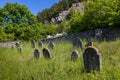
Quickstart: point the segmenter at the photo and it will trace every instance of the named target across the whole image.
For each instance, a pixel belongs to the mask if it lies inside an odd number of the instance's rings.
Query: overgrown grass
[[[52,54],[52,59],[48,60],[45,59],[42,54],[42,49],[40,48],[41,57],[38,60],[33,57],[33,54],[34,50],[29,43],[25,43],[22,53],[18,53],[16,47],[15,49],[7,48],[0,48],[0,80],[119,80],[120,78],[120,40],[115,40],[117,41],[113,41],[107,42],[106,41],[100,42],[94,42],[94,46],[96,46],[99,50],[102,56],[102,71],[100,72],[90,73],[86,73],[84,69],[83,61],[83,57],[82,55],[85,49],[85,47],[84,46],[82,50],[78,49],[76,50],[78,50],[80,54],[80,58],[75,62],[71,61],[70,55],[73,50],[72,44],[69,42],[65,42],[65,41],[58,43],[56,43],[56,45],[55,49],[51,50],[50,50]],[[46,44],[43,46],[47,48],[47,44]],[[84,43],[83,45],[85,45]],[[84,42],[85,44],[85,41]]]

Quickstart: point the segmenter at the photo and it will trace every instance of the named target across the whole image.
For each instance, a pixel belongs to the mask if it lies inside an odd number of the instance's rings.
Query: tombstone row
[[[55,48],[55,43],[51,41],[50,41],[48,45],[48,48],[53,49]],[[38,42],[38,46],[39,48],[43,48],[43,43],[40,39]],[[35,40],[32,40],[31,42],[32,48],[36,48],[36,44]]]
[[[84,53],[83,54],[84,66],[86,71],[89,72],[100,71],[101,69],[101,56],[97,48],[93,46],[90,46],[86,48]],[[48,59],[52,58],[52,55],[50,51],[48,50],[50,49],[43,48],[42,52],[43,50],[43,56]],[[79,58],[80,55],[79,54],[77,50],[74,50],[71,55],[71,60],[75,61],[75,60]],[[35,58],[39,58],[40,56],[40,52],[37,48],[36,50],[35,48],[34,55]]]
[[[83,54],[84,67],[85,67],[86,72],[102,71],[101,70],[101,64],[102,66],[101,61],[101,56],[97,48],[93,46],[93,45],[92,41],[88,41],[88,43],[86,45],[87,48],[85,50]],[[79,38],[75,38],[77,39],[74,39],[73,43],[73,47],[77,47],[82,49],[82,42]],[[52,56],[51,51],[50,53],[49,49],[43,48],[42,53],[43,51],[43,56],[48,59],[49,58],[53,57]],[[78,59],[80,55],[79,54],[77,50],[74,50],[71,54],[71,60],[75,61],[76,60]],[[37,58],[41,55],[40,54],[39,50],[35,50],[34,53],[35,58]],[[55,45],[53,42],[50,42],[48,46],[49,48],[54,49]],[[41,47],[41,43],[40,41],[40,45]]]
[[[75,37],[72,42],[73,48],[74,50],[76,46],[76,48],[78,48],[82,49],[83,47],[83,43],[81,39],[77,37]],[[55,43],[52,41],[50,41],[48,45],[48,48],[53,49],[55,48]],[[84,46],[86,47],[93,46],[93,44],[92,40],[88,40],[88,43]],[[32,40],[31,42],[32,48],[36,48],[36,44],[35,40]],[[38,42],[38,47],[41,48],[43,47],[43,43],[40,39]]]
[[[52,55],[49,49],[45,48],[43,48],[42,53],[43,51],[43,56],[47,59],[53,58],[52,57]],[[39,49],[35,49],[34,52],[34,56],[37,60],[41,55]]]

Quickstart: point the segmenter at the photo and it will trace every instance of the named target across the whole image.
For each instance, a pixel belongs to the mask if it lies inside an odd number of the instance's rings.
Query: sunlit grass
[[[19,54],[16,48],[13,49],[9,48],[0,48],[0,80],[119,80],[120,78],[120,40],[115,40],[117,41],[112,41],[106,42],[108,41],[98,42],[94,42],[94,46],[96,46],[99,50],[102,56],[102,71],[100,72],[90,73],[86,73],[84,69],[83,61],[83,57],[82,55],[85,49],[85,46],[82,50],[75,48],[79,51],[80,57],[76,62],[71,61],[71,52],[74,50],[72,46],[72,44],[73,43],[64,41],[62,42],[57,42],[54,49],[52,50],[51,48],[50,50],[52,54],[52,59],[48,60],[45,59],[42,54],[42,49],[40,48],[41,57],[37,60],[33,57],[33,55],[34,49],[32,48],[31,47],[30,43],[26,43],[25,41],[23,48],[23,52]],[[48,48],[47,45],[49,44],[44,44],[44,46],[42,47]],[[85,45],[85,40],[83,44],[84,45]],[[38,46],[35,47],[38,48]]]

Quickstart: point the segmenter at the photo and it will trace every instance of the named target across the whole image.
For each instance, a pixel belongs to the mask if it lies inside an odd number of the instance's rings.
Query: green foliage
[[[58,31],[59,33],[66,32],[68,33],[70,29],[69,21],[65,20],[62,20],[61,24],[58,26]]]
[[[115,1],[109,0],[98,0],[94,1],[90,0],[89,2],[83,4],[85,5],[84,11],[84,15],[79,14],[79,11],[77,14],[73,15],[73,16],[70,23],[71,27],[71,33],[76,32],[88,30],[91,30],[99,28],[117,28],[115,27],[119,28],[120,24],[120,7],[119,5],[120,1],[118,0],[113,0]]]
[[[0,42],[7,40],[6,39],[6,33],[5,35],[3,27],[0,26]]]
[[[44,24],[42,27],[42,31],[41,29],[43,37],[47,36],[49,33],[49,35],[56,34],[58,31],[58,26],[53,24]]]
[[[37,17],[35,17],[25,5],[20,5],[17,3],[8,3],[2,8],[0,8],[0,26],[3,26],[1,27],[0,28],[0,41],[4,41],[23,40],[29,40],[33,39],[37,40],[42,38],[49,34],[54,34],[64,32],[70,33],[74,33],[82,31],[91,30],[99,28],[119,28],[120,24],[120,0],[113,0],[115,1],[109,0],[89,0],[89,2],[85,2],[82,0],[60,0],[60,2],[53,5],[50,9],[46,9],[41,12],[38,13]],[[70,11],[70,15],[72,16],[70,21],[67,21],[63,20],[59,26],[57,26],[51,23],[46,24],[42,24],[46,19],[48,22],[50,21],[52,17],[56,17],[58,13],[59,13],[64,10],[66,10],[69,9]],[[72,3],[80,2],[83,1],[82,3],[84,3],[84,14],[80,12],[76,12],[74,8],[68,9],[71,7]],[[39,23],[40,22],[42,23]]]
[[[94,46],[96,46],[99,50],[102,56],[102,70],[101,72],[87,73],[85,72],[83,62],[83,53],[85,49],[85,47],[84,46],[82,50],[78,49],[76,50],[78,50],[80,54],[80,58],[75,62],[71,61],[70,54],[71,56],[72,49],[73,51],[72,44],[69,42],[62,42],[56,43],[56,46],[54,50],[50,50],[52,54],[52,58],[51,60],[47,60],[43,57],[41,48],[39,49],[41,52],[41,56],[40,58],[36,60],[33,55],[34,50],[29,43],[27,43],[23,42],[27,45],[25,46],[23,46],[23,53],[18,53],[16,48],[13,49],[9,48],[0,48],[0,79],[5,80],[45,80],[119,80],[120,78],[120,53],[120,48],[119,50],[120,44],[120,40],[116,40],[118,41],[105,42],[107,41],[100,42],[100,43],[96,41],[94,42]],[[49,44],[45,44],[44,47],[47,48],[47,45]],[[86,43],[86,41],[83,42]]]
[[[83,31],[87,28],[81,25],[83,25],[82,19],[83,21],[83,14],[79,12],[77,13],[76,13],[73,15],[71,20],[70,21],[70,27],[71,25],[70,30],[69,32],[71,33],[80,32],[78,31]]]
[[[7,34],[4,32],[4,28],[0,26],[0,42],[9,41],[14,40],[14,38],[13,34]]]
[[[8,35],[5,36],[9,38],[6,38],[6,41],[13,40],[29,40],[34,39],[36,40],[41,38],[42,37],[41,33],[41,29],[42,25],[38,25],[42,23],[38,23],[36,18],[25,5],[20,5],[17,3],[8,3],[2,8],[0,8],[0,25],[3,26],[4,30],[4,33]],[[4,36],[3,33],[2,36]]]

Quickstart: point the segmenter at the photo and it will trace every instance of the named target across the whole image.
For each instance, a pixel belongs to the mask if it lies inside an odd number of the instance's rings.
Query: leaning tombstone
[[[48,48],[53,49],[55,48],[55,43],[54,42],[50,42],[48,45]]]
[[[76,48],[81,48],[82,50],[82,40],[77,37],[78,38],[74,38],[73,43],[73,48],[78,47]]]
[[[32,40],[31,42],[32,48],[35,48],[35,40]]]
[[[38,47],[41,48],[43,47],[43,44],[41,40],[39,40],[38,43]]]
[[[35,49],[34,52],[34,56],[37,60],[40,56],[40,53],[39,49]]]
[[[43,50],[43,56],[47,59],[48,59],[52,58],[51,51],[50,53],[49,49],[43,48],[42,52]]]
[[[90,46],[86,48],[84,53],[83,54],[84,65],[85,67],[86,72],[90,72],[99,71],[101,70],[102,63],[101,65],[101,56],[97,48],[93,46]]]
[[[71,60],[73,61],[77,60],[79,56],[80,56],[78,51],[76,50],[74,50],[71,55]]]

